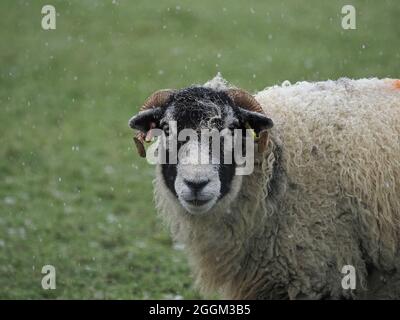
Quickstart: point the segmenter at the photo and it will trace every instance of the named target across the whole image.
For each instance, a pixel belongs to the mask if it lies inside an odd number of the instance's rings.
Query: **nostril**
[[[209,180],[194,181],[184,180],[184,183],[191,189],[195,192],[198,192],[202,190],[209,182]]]

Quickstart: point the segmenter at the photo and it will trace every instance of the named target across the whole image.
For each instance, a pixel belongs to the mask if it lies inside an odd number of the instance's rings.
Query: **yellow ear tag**
[[[258,138],[255,132],[250,126],[247,122],[245,125],[246,129],[250,129],[253,137],[253,139],[257,139]]]

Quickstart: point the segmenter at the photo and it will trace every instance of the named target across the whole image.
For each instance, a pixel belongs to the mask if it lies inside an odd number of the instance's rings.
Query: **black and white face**
[[[257,131],[271,127],[273,122],[263,115],[245,110],[235,105],[225,92],[203,87],[191,87],[174,92],[164,106],[140,113],[130,120],[130,126],[145,133],[151,128],[158,128],[164,131],[166,137],[172,134],[171,122],[176,124],[176,134],[190,130],[196,135],[197,139],[187,136],[187,139],[177,139],[176,157],[169,152],[165,152],[165,160],[161,165],[161,173],[166,186],[186,211],[192,214],[199,214],[207,212],[228,195],[238,191],[242,180],[241,176],[235,175],[237,165],[234,156],[229,157],[224,150],[225,137],[236,129],[241,129],[241,135],[234,136],[236,140],[245,138],[245,130],[249,125]],[[218,142],[222,151],[217,153],[218,159],[213,159],[216,154],[212,152],[213,144],[212,139],[202,139],[201,134],[205,130],[212,130],[220,133]]]

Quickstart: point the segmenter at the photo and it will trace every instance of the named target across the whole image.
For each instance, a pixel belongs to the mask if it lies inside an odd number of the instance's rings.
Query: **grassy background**
[[[321,80],[343,77],[399,77],[400,55],[400,4],[398,0],[384,1],[351,1],[357,11],[357,30],[342,30],[341,25],[341,7],[349,1],[257,1],[235,2],[227,0],[187,1],[89,1],[47,1],[0,0],[0,298],[197,298],[183,252],[174,247],[167,233],[156,216],[152,201],[151,182],[154,169],[134,153],[127,121],[151,92],[161,88],[176,88],[207,81],[219,71],[234,84],[253,91],[287,80]],[[41,6],[52,3],[58,12],[56,31],[41,30]],[[55,265],[57,272],[57,289],[45,291],[41,287],[41,267],[47,264]]]

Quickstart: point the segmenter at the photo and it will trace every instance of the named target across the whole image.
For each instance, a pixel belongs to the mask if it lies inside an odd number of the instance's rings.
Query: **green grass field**
[[[189,269],[183,252],[174,248],[167,232],[156,215],[152,200],[153,168],[136,155],[127,122],[148,95],[160,88],[177,88],[204,82],[220,71],[231,82],[253,92],[286,80],[323,80],[344,77],[400,77],[400,4],[398,0],[384,1],[350,1],[357,11],[357,30],[341,29],[341,7],[349,1],[261,1],[234,2],[229,0],[197,1],[122,1],[1,0],[0,8],[0,298],[15,299],[40,299],[44,298],[93,299],[200,298],[193,288]],[[41,27],[41,9],[44,4],[53,4],[58,12],[56,30],[44,31]],[[47,264],[53,265],[57,272],[57,290],[43,290],[41,268]]]

